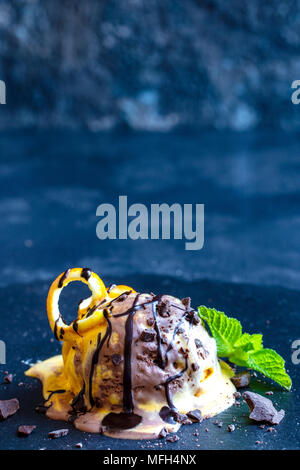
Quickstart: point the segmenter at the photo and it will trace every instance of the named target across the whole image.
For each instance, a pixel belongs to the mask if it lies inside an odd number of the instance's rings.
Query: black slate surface
[[[7,346],[7,364],[1,367],[1,380],[5,369],[14,375],[13,383],[9,385],[0,384],[0,400],[16,397],[20,400],[21,409],[17,414],[0,424],[0,449],[73,449],[78,442],[83,442],[83,449],[218,449],[300,449],[300,407],[299,403],[300,367],[291,363],[291,343],[300,337],[299,321],[299,292],[279,287],[258,287],[253,285],[225,283],[202,280],[190,282],[181,282],[175,278],[143,275],[131,275],[125,278],[105,278],[105,282],[125,282],[141,291],[160,293],[165,292],[181,297],[189,295],[193,300],[193,305],[204,304],[218,308],[240,319],[246,331],[263,333],[265,346],[272,347],[284,356],[294,383],[292,392],[284,392],[274,384],[260,378],[253,378],[249,389],[263,394],[271,389],[274,393],[271,398],[278,409],[283,408],[287,415],[274,432],[267,432],[268,425],[263,429],[248,420],[248,406],[243,402],[239,408],[235,406],[215,418],[207,420],[200,424],[182,427],[178,433],[180,440],[171,444],[164,440],[142,441],[135,441],[112,439],[99,435],[92,435],[75,430],[69,423],[50,420],[34,411],[36,405],[42,402],[41,385],[37,380],[24,377],[23,373],[28,367],[27,363],[33,363],[60,352],[60,344],[54,341],[45,313],[45,301],[49,284],[41,281],[25,285],[15,285],[0,289],[1,321],[1,339],[5,341]],[[77,282],[75,286],[68,287],[62,300],[62,309],[70,316],[70,304],[76,306],[75,300],[80,299]],[[37,428],[29,438],[20,438],[16,436],[17,427],[22,424],[35,424]],[[48,432],[60,428],[70,428],[68,436],[54,440],[47,439]],[[235,419],[236,430],[232,433],[227,432],[227,427]],[[221,428],[214,424],[215,419],[224,424]],[[195,431],[199,431],[199,436],[195,436]],[[23,386],[17,386],[22,380]]]

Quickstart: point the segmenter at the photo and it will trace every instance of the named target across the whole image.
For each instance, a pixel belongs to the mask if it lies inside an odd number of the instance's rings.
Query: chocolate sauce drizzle
[[[90,277],[91,275],[91,270],[88,268],[83,268],[81,272],[81,277],[85,279],[87,282]]]
[[[64,281],[67,277],[70,271],[70,269],[67,269],[62,275],[60,278],[58,283],[58,287],[61,288],[63,287],[63,283]]]
[[[46,402],[55,394],[61,394],[66,393],[66,390],[64,389],[60,389],[56,390],[53,390],[55,391],[49,390],[47,391],[50,393],[48,397],[45,401]]]
[[[107,322],[107,328],[104,336],[102,340],[101,337],[101,333],[98,334],[97,341],[97,346],[92,357],[91,367],[90,371],[89,380],[89,398],[91,406],[92,408],[95,404],[95,401],[93,397],[92,389],[93,381],[94,370],[96,365],[98,362],[99,355],[102,348],[106,341],[107,339],[108,341],[108,346],[112,330],[112,326],[110,321],[108,317],[109,313],[109,311],[108,310],[104,310],[104,317],[106,318]]]
[[[142,421],[142,417],[134,413],[134,406],[132,392],[132,381],[131,358],[133,331],[133,318],[137,309],[141,308],[141,305],[137,305],[139,294],[137,294],[132,307],[128,311],[123,314],[118,315],[118,317],[125,315],[127,315],[125,326],[124,356],[123,383],[123,412],[119,413],[110,413],[104,417],[101,425],[107,427],[111,430],[122,429],[130,429],[137,426]]]

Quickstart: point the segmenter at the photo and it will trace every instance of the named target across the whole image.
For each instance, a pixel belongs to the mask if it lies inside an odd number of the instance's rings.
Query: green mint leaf
[[[260,334],[254,334],[250,335],[247,333],[245,333],[235,342],[234,347],[237,348],[241,348],[245,351],[256,350],[258,350],[262,348],[262,335]]]
[[[271,349],[263,349],[262,334],[254,334],[242,333],[242,328],[239,321],[226,315],[222,312],[201,305],[198,309],[200,318],[206,322],[216,342],[219,357],[227,357],[233,363],[239,366],[251,368],[261,373],[276,382],[287,390],[291,389],[292,382],[285,370],[285,361],[281,356]]]
[[[272,349],[262,349],[249,354],[248,362],[248,366],[257,371],[261,373],[265,376],[273,380],[279,384],[286,389],[290,391],[292,383],[291,379],[285,370],[285,362],[283,358]]]
[[[200,318],[206,321],[217,344],[217,348],[219,357],[228,357],[233,353],[234,349],[234,345],[237,340],[241,337],[242,333],[242,328],[240,322],[236,319],[227,317],[224,313],[201,305],[198,309]]]

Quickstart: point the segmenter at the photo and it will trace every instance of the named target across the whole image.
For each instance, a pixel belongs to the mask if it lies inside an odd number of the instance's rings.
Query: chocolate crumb
[[[22,425],[18,427],[18,429],[17,433],[19,437],[28,437],[33,431],[37,427],[34,425]]]
[[[267,391],[266,390],[265,395],[270,396],[274,394],[273,391]]]
[[[230,432],[234,432],[235,430],[235,425],[234,424],[230,424],[229,426],[228,424],[228,431]]]
[[[165,439],[169,442],[173,443],[178,441],[179,439],[180,438],[176,435],[173,435],[168,437]]]
[[[77,448],[82,448],[83,446],[83,444],[82,443],[78,443],[74,446]]]
[[[116,366],[118,366],[123,360],[120,354],[113,354],[111,357],[112,363]]]
[[[272,401],[258,394],[251,392],[244,392],[242,396],[246,401],[250,409],[250,413],[249,418],[259,422],[267,422],[271,424],[279,424],[285,415],[285,411],[283,409],[278,412],[274,407]]]
[[[56,430],[48,433],[48,437],[52,439],[54,439],[66,436],[69,432],[69,430],[67,429],[59,429],[61,430]]]
[[[219,422],[221,423],[218,423],[218,427],[221,428],[223,426],[223,422]]]
[[[249,372],[244,372],[237,374],[231,378],[232,383],[234,384],[236,388],[242,388],[246,387],[250,384],[251,378],[251,376]]]
[[[241,397],[241,393],[239,392],[234,392],[233,396],[234,396],[235,399],[239,399]]]
[[[268,427],[266,431],[269,432],[275,432],[273,431],[277,432],[277,430],[273,427],[269,427],[269,429]]]
[[[0,421],[2,421],[15,414],[19,409],[19,403],[18,399],[14,398],[13,399],[7,400],[0,400]]]

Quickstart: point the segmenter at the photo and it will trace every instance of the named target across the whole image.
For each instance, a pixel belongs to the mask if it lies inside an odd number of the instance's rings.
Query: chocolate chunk
[[[13,375],[11,374],[9,374],[4,377],[4,382],[8,384],[11,384],[13,380]]]
[[[239,399],[240,399],[241,395],[241,393],[236,391],[236,393],[235,391],[233,395],[236,400]]]
[[[187,413],[187,416],[194,422],[201,422],[202,420],[202,415],[200,410],[198,408]]]
[[[173,435],[168,437],[165,439],[169,442],[173,443],[178,441],[179,439],[180,438],[176,435]]]
[[[141,341],[146,342],[150,342],[154,340],[155,336],[155,332],[154,332],[150,330],[143,330],[140,336]]]
[[[186,320],[190,323],[195,324],[199,324],[200,320],[200,319],[197,313],[192,309],[186,313],[185,316]]]
[[[170,305],[169,301],[161,301],[157,306],[157,311],[159,315],[163,317],[167,317],[170,316],[169,309]]]
[[[237,374],[231,378],[232,383],[234,384],[236,388],[242,388],[246,387],[250,384],[251,378],[250,373],[248,372],[244,372]]]
[[[118,366],[123,360],[123,359],[120,354],[113,354],[111,357],[112,363],[116,366]]]
[[[234,424],[230,424],[229,426],[228,424],[228,431],[230,432],[234,432],[235,430],[235,425]]]
[[[192,369],[194,372],[198,370],[199,368],[199,366],[197,364],[193,363],[191,365]]]
[[[61,430],[56,430],[48,433],[48,437],[52,439],[54,439],[66,436],[69,432],[69,430],[67,429],[59,429]]]
[[[18,427],[18,429],[17,433],[19,437],[25,437],[29,436],[36,427],[35,425],[22,425]]]
[[[166,428],[162,428],[158,436],[160,438],[164,438],[169,434]]]
[[[184,306],[188,309],[190,308],[191,302],[191,298],[189,297],[187,297],[181,300],[181,301]]]
[[[252,392],[244,392],[242,396],[246,401],[250,409],[250,413],[249,417],[253,420],[259,422],[267,422],[274,425],[280,423],[286,413],[283,409],[278,412],[274,407],[271,400],[260,395]]]
[[[15,414],[19,409],[19,403],[18,399],[14,398],[13,399],[7,400],[0,400],[0,421],[2,421]]]

